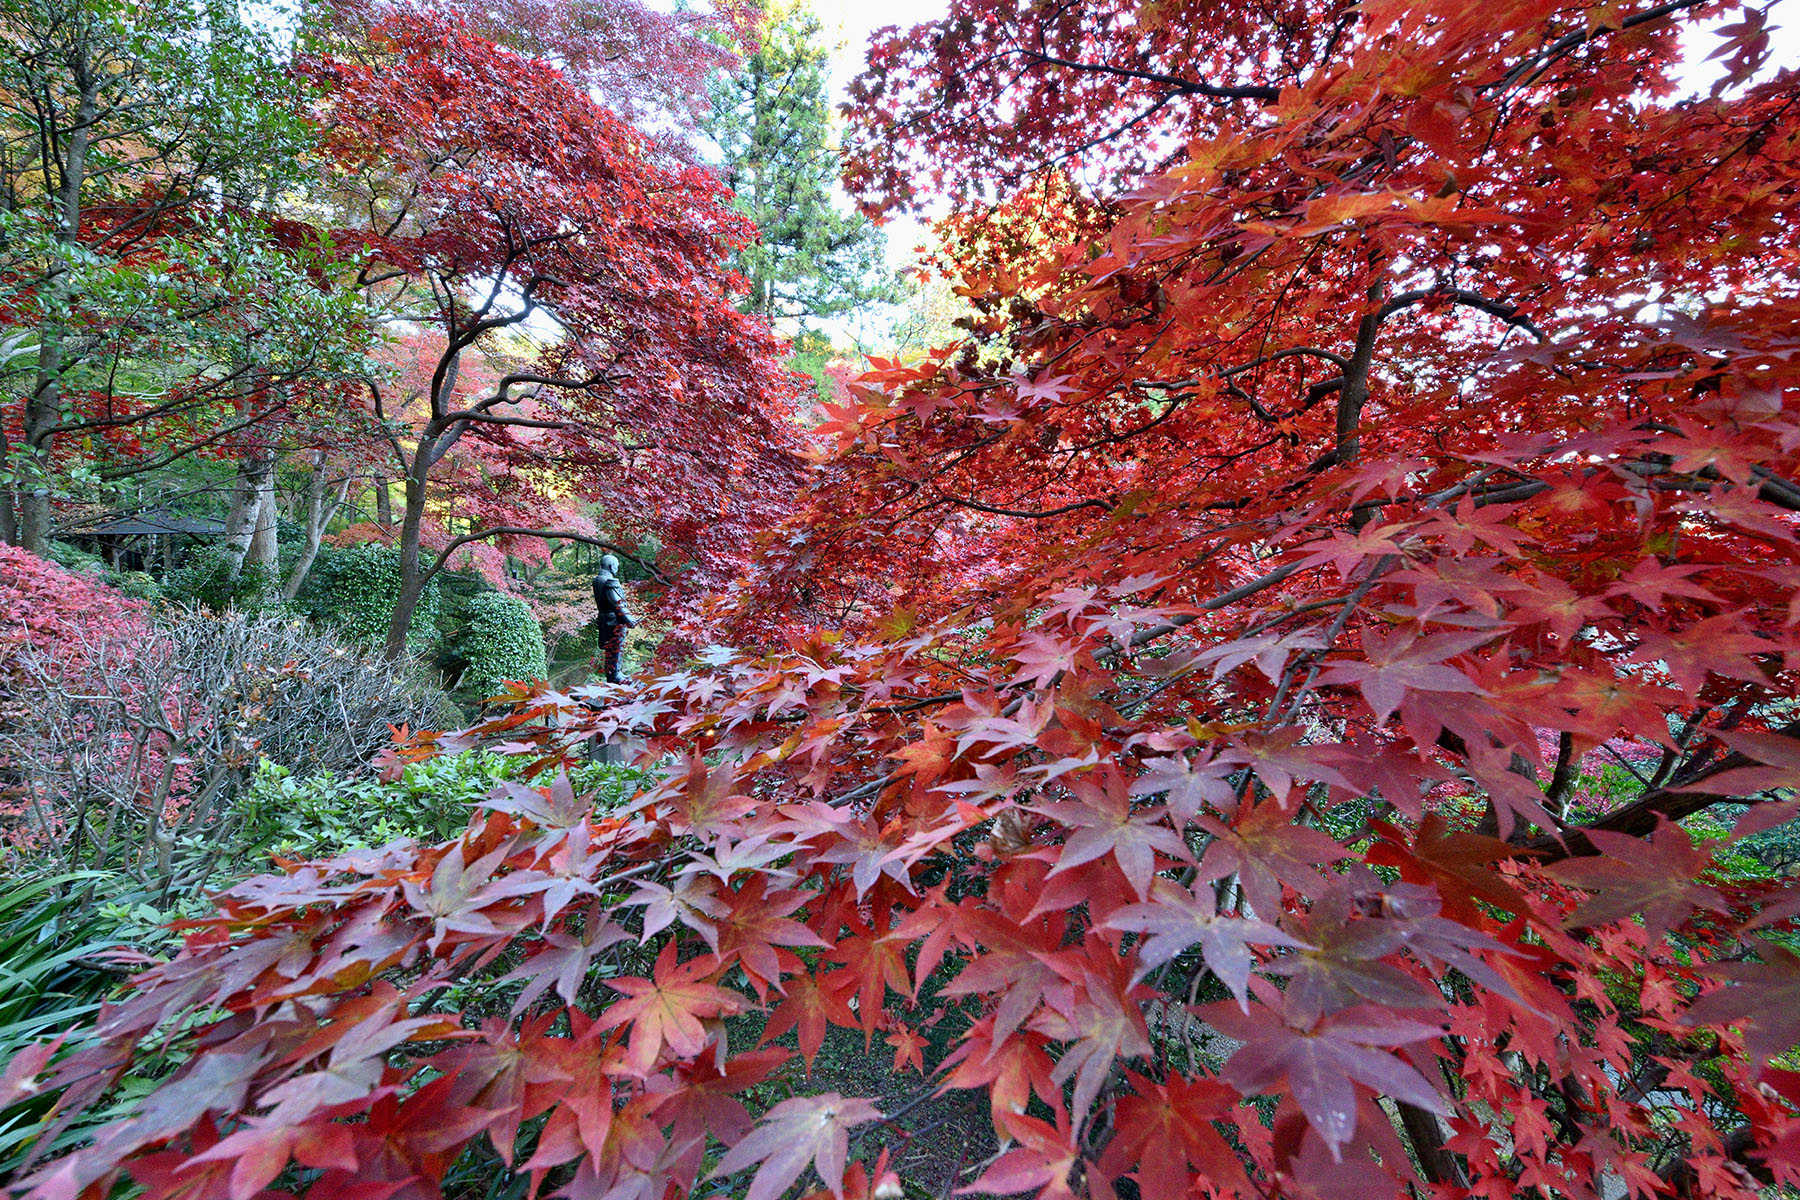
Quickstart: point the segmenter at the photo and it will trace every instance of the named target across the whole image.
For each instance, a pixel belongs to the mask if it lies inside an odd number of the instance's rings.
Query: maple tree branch
[[[635,563],[653,576],[657,582],[666,585],[670,582],[655,565],[648,563],[617,544],[602,538],[560,530],[505,526],[500,526],[458,536],[450,540],[437,555],[433,565],[422,575],[422,582],[427,582],[444,569],[450,556],[462,546],[497,536],[528,536],[551,540],[564,540],[582,543],[611,551]]]
[[[1114,656],[1137,649],[1176,631],[1206,614],[1228,606],[1284,581],[1299,570],[1298,565],[1286,565],[1199,604],[1200,612],[1176,616],[1158,625],[1146,628],[1133,635],[1126,645],[1103,653]]]
[[[1301,705],[1310,694],[1314,683],[1323,668],[1325,658],[1336,649],[1336,642],[1362,602],[1399,559],[1398,554],[1383,554],[1370,568],[1368,575],[1346,599],[1340,610],[1321,638],[1323,645],[1317,650],[1297,655],[1283,672],[1282,682],[1267,710],[1282,723],[1291,722],[1298,714]],[[1293,699],[1285,711],[1281,711],[1285,694],[1303,662],[1309,668],[1306,680],[1294,689]]]
[[[1418,1157],[1422,1171],[1428,1183],[1467,1188],[1469,1183],[1467,1175],[1455,1154],[1448,1149],[1443,1127],[1437,1115],[1405,1101],[1396,1101],[1396,1109],[1407,1137]]]
[[[482,414],[502,404],[516,403],[526,395],[516,399],[510,395],[512,386],[523,383],[554,387],[567,390],[585,390],[605,381],[604,372],[597,372],[579,381],[567,378],[527,372],[507,374],[498,383],[493,394],[479,401],[466,410],[450,414],[445,418],[446,422],[462,419],[481,419],[471,414]]]
[[[1449,298],[1455,305],[1474,308],[1508,324],[1526,331],[1540,341],[1548,340],[1543,331],[1527,318],[1521,315],[1517,306],[1487,298],[1475,292],[1463,289],[1438,287],[1410,291],[1393,296],[1380,308],[1377,320],[1384,320],[1398,310],[1436,298]]]
[[[286,407],[286,399],[282,400],[242,420],[222,428],[205,437],[167,451],[153,459],[97,472],[97,477],[108,481],[130,477],[171,463],[224,440],[234,433],[258,424]]]
[[[1689,790],[1695,785],[1725,771],[1759,764],[1742,754],[1734,752],[1707,763],[1704,768],[1677,785],[1648,788],[1637,800],[1588,824],[1564,830],[1561,834],[1548,834],[1524,843],[1523,849],[1543,864],[1568,858],[1598,855],[1602,851],[1585,835],[1592,830],[1642,836],[1652,833],[1663,819],[1674,821],[1721,803],[1757,803],[1755,796]],[[1800,740],[1800,720],[1771,731],[1779,736]]]
[[[940,493],[944,500],[961,506],[996,515],[1026,519],[1043,519],[1062,515],[1085,508],[1094,507],[1106,512],[1115,506],[1115,502],[1096,498],[1084,500],[1048,510],[1037,511],[1013,509],[990,505],[945,493]]]
[[[1296,356],[1315,357],[1331,362],[1341,370],[1347,370],[1351,361],[1342,354],[1323,348],[1307,346],[1299,346],[1264,354],[1253,360],[1218,372],[1221,378],[1228,378],[1270,363]],[[1190,385],[1198,380],[1179,381]]]
[[[541,429],[560,429],[569,428],[572,423],[564,420],[546,420],[486,412],[466,411],[452,414],[446,419],[446,423],[469,422],[500,426],[511,426]]]
[[[1756,1148],[1754,1125],[1746,1124],[1733,1129],[1721,1139],[1721,1149],[1725,1159],[1744,1168],[1746,1172],[1765,1186],[1772,1186],[1777,1180],[1764,1161],[1767,1156]],[[1675,1158],[1657,1169],[1656,1174],[1662,1181],[1676,1187],[1676,1196],[1693,1196],[1702,1195],[1700,1178],[1690,1155]]]
[[[1254,100],[1272,103],[1279,98],[1281,88],[1264,85],[1219,85],[1143,69],[1094,63],[1084,63],[1020,46],[1014,52],[1042,64],[1083,72],[1104,74],[1162,84],[1181,94],[1198,95],[1221,100]]]
[[[1558,751],[1550,782],[1546,789],[1546,796],[1551,804],[1560,804],[1568,790],[1579,774],[1573,755],[1573,732],[1564,729],[1558,736]],[[1567,813],[1559,813],[1559,818]]]
[[[1607,33],[1624,31],[1703,4],[1707,0],[1671,0],[1671,1],[1622,20],[1616,28],[1600,25],[1566,35],[1542,50],[1522,60],[1497,82],[1477,90],[1503,93],[1511,89],[1528,71],[1531,75],[1522,81],[1526,86],[1535,81],[1550,64],[1580,46]]]
[[[1368,376],[1372,365],[1374,348],[1380,326],[1386,314],[1383,309],[1375,309],[1364,313],[1359,323],[1356,343],[1348,365],[1344,371],[1342,387],[1338,394],[1334,431],[1333,464],[1340,467],[1349,466],[1358,453],[1360,417],[1368,395]],[[1379,279],[1370,285],[1368,299],[1374,302],[1379,296],[1383,284]]]
[[[1700,724],[1713,709],[1712,705],[1697,708],[1684,719],[1681,727],[1672,740],[1673,744],[1665,749],[1651,777],[1651,786],[1660,787],[1667,783],[1679,763],[1680,756],[1689,749]],[[1732,713],[1729,719],[1734,720],[1740,714]]]

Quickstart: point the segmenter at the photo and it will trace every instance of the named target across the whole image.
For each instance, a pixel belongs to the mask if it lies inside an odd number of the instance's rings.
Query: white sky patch
[[[830,90],[834,106],[848,100],[848,85],[865,68],[869,36],[876,30],[890,25],[906,29],[944,17],[948,11],[948,0],[811,0],[811,6],[824,25],[831,54]],[[888,239],[887,260],[891,269],[904,269],[916,260],[915,248],[929,237],[925,223],[911,216],[895,216],[884,227]]]
[[[1691,94],[1704,95],[1724,73],[1724,59],[1708,61],[1709,57],[1725,43],[1717,32],[1721,28],[1737,24],[1745,19],[1745,9],[1740,9],[1703,25],[1688,24],[1684,29],[1682,37],[1684,60],[1677,73],[1679,80]],[[1784,7],[1780,0],[1768,0],[1767,4],[1755,5],[1767,12],[1767,31],[1770,37],[1768,59],[1757,81],[1772,77],[1776,71],[1800,69],[1800,5],[1790,4]]]

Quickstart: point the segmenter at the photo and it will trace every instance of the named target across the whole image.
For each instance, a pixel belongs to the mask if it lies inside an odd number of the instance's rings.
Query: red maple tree
[[[969,1094],[986,1135],[930,1187],[1049,1197],[1754,1196],[1800,1183],[1794,888],[1735,867],[1737,844],[1796,815],[1795,655],[1800,652],[1800,313],[1792,235],[1800,178],[1800,81],[1767,67],[1760,11],[1724,27],[1727,78],[1710,98],[1675,91],[1680,31],[1729,5],[1389,3],[1028,6],[961,0],[937,27],[887,41],[864,88],[862,175],[878,201],[933,175],[1005,198],[1058,170],[1087,190],[1084,211],[1025,236],[966,239],[960,286],[978,309],[967,345],[865,376],[823,430],[838,443],[802,512],[773,530],[728,620],[785,634],[772,650],[714,650],[634,694],[523,695],[514,714],[415,752],[494,742],[556,762],[596,734],[632,729],[675,768],[627,805],[601,814],[567,785],[505,788],[454,842],[312,863],[241,885],[71,1053],[40,1046],[10,1065],[7,1094],[60,1089],[58,1121],[103,1101],[144,1038],[171,1039],[191,1057],[135,1111],[25,1181],[33,1197],[99,1195],[125,1174],[154,1196],[358,1195],[435,1196],[454,1157],[481,1140],[531,1186],[562,1196],[680,1196],[718,1177],[762,1200],[819,1182],[836,1198],[895,1194],[901,1148],[933,1091]],[[818,1086],[759,1112],[746,1106],[796,1052],[810,1065],[831,1026],[877,1035],[930,1072],[913,1099],[876,1105]],[[511,1005],[481,1022],[462,1006],[483,983]]]
[[[606,501],[614,541],[653,530],[665,547],[700,564],[689,585],[715,586],[741,569],[750,531],[772,522],[795,487],[797,432],[786,418],[797,389],[778,361],[780,343],[764,324],[735,311],[726,254],[750,234],[711,174],[655,154],[645,135],[605,108],[562,69],[484,39],[461,19],[408,7],[344,10],[344,29],[299,65],[321,90],[317,117],[333,189],[365,223],[333,236],[361,254],[357,279],[416,358],[424,350],[423,377],[371,380],[372,414],[385,425],[407,497],[396,537],[403,577],[389,638],[389,652],[399,653],[419,594],[455,551],[474,540],[591,535],[510,518],[518,508],[464,496],[474,530],[437,540],[436,555],[421,557],[445,456],[473,441],[515,481],[536,476],[535,490]],[[483,379],[482,359],[500,366]]]

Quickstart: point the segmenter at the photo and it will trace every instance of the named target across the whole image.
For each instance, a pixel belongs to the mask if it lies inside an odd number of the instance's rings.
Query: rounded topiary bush
[[[508,681],[544,679],[547,673],[545,646],[541,626],[527,605],[517,597],[497,592],[486,592],[470,598],[467,620],[454,649],[466,664],[458,690],[479,700],[498,693]]]
[[[400,561],[398,551],[386,545],[363,545],[340,550],[323,559],[310,573],[300,598],[314,617],[335,626],[346,638],[365,644],[379,644],[385,640],[400,587]],[[433,641],[440,592],[435,580],[426,586],[409,624],[408,647],[420,651]]]

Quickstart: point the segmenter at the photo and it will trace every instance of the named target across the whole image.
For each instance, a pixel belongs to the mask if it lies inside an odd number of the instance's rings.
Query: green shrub
[[[101,577],[104,582],[122,594],[135,599],[154,600],[162,598],[165,594],[161,585],[155,577],[145,571],[128,571],[118,572],[106,571]]]
[[[169,573],[163,584],[163,595],[173,602],[194,605],[212,612],[234,610],[252,612],[280,602],[281,596],[276,573],[265,567],[254,565],[235,566],[225,546],[216,544],[198,547],[190,553],[182,566]]]
[[[525,779],[523,758],[472,751],[409,763],[395,780],[318,773],[302,779],[271,763],[264,764],[239,808],[239,840],[232,867],[239,875],[264,869],[271,854],[292,858],[328,857],[353,848],[376,848],[400,838],[441,842],[466,828],[471,808],[504,781]],[[594,763],[572,773],[577,792],[594,792],[601,807],[620,803],[642,787],[647,774],[627,766]]]
[[[64,541],[51,540],[46,545],[43,557],[67,570],[90,574],[98,574],[107,570],[107,565],[101,556]]]
[[[163,595],[162,587],[153,576],[143,571],[114,571],[104,557],[66,542],[53,540],[49,542],[44,557],[67,570],[94,577],[123,594],[138,599],[156,599]]]
[[[468,619],[454,646],[459,657],[466,663],[459,690],[478,700],[500,693],[508,681],[542,680],[547,674],[545,647],[541,626],[527,605],[516,597],[495,591],[473,596],[468,605]]]
[[[313,566],[299,600],[314,617],[334,626],[350,639],[371,645],[384,643],[400,586],[400,561],[398,551],[389,546],[365,545],[337,551]],[[419,652],[433,642],[440,591],[435,580],[426,586],[409,624],[408,647]]]

